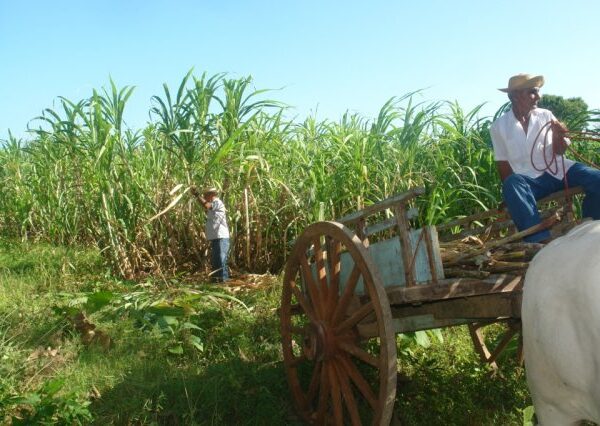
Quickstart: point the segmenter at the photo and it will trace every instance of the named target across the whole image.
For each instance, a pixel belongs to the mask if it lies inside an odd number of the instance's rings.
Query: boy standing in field
[[[207,217],[205,227],[205,234],[211,245],[211,270],[210,274],[212,282],[224,282],[228,281],[229,277],[227,262],[230,240],[229,231],[226,216],[226,210],[224,204],[218,197],[218,190],[213,187],[204,190],[201,196],[196,188],[192,186],[191,191],[207,212]]]

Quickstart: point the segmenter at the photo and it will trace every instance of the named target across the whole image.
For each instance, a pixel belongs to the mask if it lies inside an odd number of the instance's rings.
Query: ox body
[[[600,220],[581,224],[566,235],[553,241],[540,251],[530,265],[525,280],[522,309],[524,349],[527,378],[538,420],[542,426],[575,424],[583,419],[600,423]]]

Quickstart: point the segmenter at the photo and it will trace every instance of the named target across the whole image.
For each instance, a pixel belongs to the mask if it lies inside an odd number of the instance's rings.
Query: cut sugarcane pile
[[[544,245],[539,243],[509,242],[502,244],[495,244],[485,243],[477,237],[471,236],[459,240],[440,243],[441,255],[444,268],[445,278],[459,277],[464,278],[485,278],[492,274],[506,273],[517,275],[524,274],[531,260]]]

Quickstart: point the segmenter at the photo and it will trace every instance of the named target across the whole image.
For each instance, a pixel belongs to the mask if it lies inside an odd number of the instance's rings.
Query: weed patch
[[[300,424],[293,407],[283,367],[277,310],[281,285],[277,277],[264,276],[257,285],[257,278],[221,287],[205,284],[192,277],[181,277],[175,280],[134,282],[118,280],[108,275],[93,253],[38,245],[11,245],[4,243],[0,245],[0,389],[0,409],[5,423],[41,422],[69,424],[218,424],[291,425]],[[459,328],[422,332],[397,336],[399,378],[394,417],[404,425],[520,425],[532,412],[523,372],[511,359],[504,360],[499,374],[495,375],[480,363],[472,348],[467,329]],[[84,337],[91,331],[109,336],[110,345]],[[22,268],[17,260],[20,256],[32,265]]]

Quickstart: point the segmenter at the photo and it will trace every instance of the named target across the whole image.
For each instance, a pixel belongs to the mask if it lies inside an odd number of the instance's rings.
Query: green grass
[[[521,410],[532,404],[526,387],[524,370],[515,363],[513,359],[506,359],[501,363],[499,372],[495,374],[486,366],[481,364],[473,352],[471,341],[466,327],[456,327],[444,330],[444,343],[437,342],[430,349],[418,348],[413,354],[404,356],[400,362],[400,369],[405,379],[401,381],[395,407],[398,416],[404,425],[519,425],[523,423]]]
[[[277,277],[266,277],[260,290],[244,290],[233,295],[246,305],[220,297],[213,287],[184,277],[178,281],[137,283],[115,280],[106,273],[94,251],[61,248],[42,244],[2,244],[0,250],[0,406],[5,422],[13,415],[32,415],[49,407],[55,409],[51,422],[69,424],[91,422],[80,412],[89,412],[94,424],[221,424],[280,425],[299,424],[290,399],[282,363],[276,308],[279,303],[280,284]],[[523,371],[508,361],[497,376],[492,377],[488,368],[480,364],[472,349],[466,329],[456,328],[443,331],[443,343],[433,338],[428,349],[402,339],[398,361],[400,374],[394,417],[404,425],[522,425],[521,410],[530,404]],[[74,326],[53,311],[52,306],[87,306],[76,300],[85,291],[100,289],[111,291],[115,295],[111,302],[90,315],[90,321],[112,338],[112,345],[107,349],[98,344],[84,345]],[[185,319],[196,326],[193,330],[202,343],[202,352],[185,340],[190,332],[174,325],[172,334],[149,322],[141,328],[142,317],[130,306],[126,308],[125,299],[140,306],[149,301],[168,300],[190,309]],[[43,397],[33,411],[28,404],[16,405],[13,398],[32,394]],[[43,388],[54,379],[61,380],[62,386],[56,394],[49,395]],[[183,350],[180,355],[168,351],[180,343]],[[190,289],[200,294],[190,298]]]

